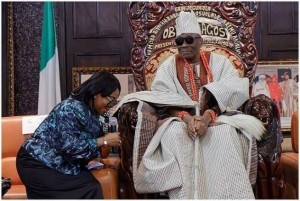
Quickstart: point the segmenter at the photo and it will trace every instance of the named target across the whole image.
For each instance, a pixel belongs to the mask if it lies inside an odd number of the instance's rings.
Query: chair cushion
[[[103,190],[103,194],[105,199],[118,199],[118,173],[117,169],[120,164],[120,160],[119,157],[109,157],[105,160],[105,164],[110,166],[116,168],[116,169],[108,168],[97,170],[91,170],[92,173],[101,184]],[[12,182],[11,188],[8,191],[3,198],[6,199],[27,199],[25,187],[20,179],[16,169],[16,157],[8,157],[6,158],[2,158],[2,175],[6,178],[11,178]]]
[[[16,157],[5,157],[7,158],[2,158],[2,176],[6,178],[10,178],[12,182],[12,186],[17,185],[23,185],[23,184],[17,172],[16,165]]]
[[[2,144],[2,158],[16,156],[20,148],[23,143],[29,136],[30,135],[26,135],[22,134],[22,116],[15,116],[11,117],[2,117],[2,142],[6,142]]]
[[[27,199],[26,189],[24,185],[12,185],[10,189],[8,191],[3,197],[3,199]]]
[[[118,197],[118,170],[116,169],[109,168],[105,168],[103,169],[99,169],[91,170],[92,173],[95,177],[101,184],[103,192],[104,199],[117,199]]]

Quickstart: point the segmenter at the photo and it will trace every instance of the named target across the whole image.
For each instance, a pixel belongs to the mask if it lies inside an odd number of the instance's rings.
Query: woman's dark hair
[[[118,79],[111,73],[105,70],[101,71],[99,71],[93,74],[89,79],[84,82],[77,88],[71,93],[71,97],[75,99],[83,102],[87,105],[89,105],[90,100],[93,99],[94,95],[98,94],[100,93],[102,97],[105,97],[109,95],[117,89],[119,89],[119,91],[121,91],[121,87]]]

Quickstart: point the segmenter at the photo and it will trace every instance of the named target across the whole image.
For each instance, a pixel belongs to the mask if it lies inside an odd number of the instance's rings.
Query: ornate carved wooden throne
[[[129,4],[128,13],[128,17],[132,31],[133,37],[133,46],[131,52],[131,66],[135,80],[137,90],[146,90],[150,89],[151,83],[160,64],[170,55],[177,53],[176,46],[174,40],[176,35],[174,26],[176,18],[181,10],[193,10],[198,18],[205,44],[202,48],[207,51],[211,51],[228,56],[231,61],[238,70],[241,76],[245,76],[249,78],[250,84],[249,94],[251,92],[253,79],[258,59],[257,56],[257,50],[254,41],[254,33],[257,16],[257,4],[255,3],[223,2],[134,2]],[[253,115],[263,121],[267,131],[264,135],[262,140],[257,142],[258,152],[258,172],[256,185],[253,188],[257,198],[281,198],[283,190],[282,171],[280,160],[282,135],[280,129],[279,114],[271,99],[263,95],[260,95],[249,100],[241,109],[245,113]],[[119,198],[130,199],[153,198],[159,197],[158,194],[137,194],[134,188],[132,176],[132,160],[133,152],[134,132],[137,120],[137,115],[136,110],[137,106],[137,102],[131,102],[123,105],[118,112],[119,122],[119,129],[122,136],[121,159],[121,167],[119,174],[119,179],[120,187]]]

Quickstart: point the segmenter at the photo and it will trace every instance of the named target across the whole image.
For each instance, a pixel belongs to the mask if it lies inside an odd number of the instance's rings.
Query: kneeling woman
[[[72,92],[69,98],[65,99],[57,105],[29,138],[24,143],[21,147],[17,156],[17,169],[20,177],[26,187],[28,199],[102,199],[103,195],[100,183],[96,179],[85,167],[90,160],[99,157],[99,147],[104,146],[104,135],[101,124],[99,121],[99,115],[106,112],[117,103],[121,88],[119,81],[114,75],[106,71],[101,71],[96,73]],[[112,146],[120,146],[120,132],[114,132],[105,135],[107,143]]]

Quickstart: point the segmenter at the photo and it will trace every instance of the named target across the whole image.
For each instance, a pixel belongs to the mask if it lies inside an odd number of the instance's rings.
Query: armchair
[[[139,91],[149,90],[157,69],[162,62],[171,55],[177,53],[176,47],[174,41],[175,36],[174,29],[175,20],[181,10],[193,10],[200,20],[200,24],[204,40],[204,44],[202,50],[213,52],[227,56],[239,73],[241,77],[248,77],[250,81],[249,95],[251,93],[252,85],[258,58],[257,57],[257,50],[254,41],[254,33],[257,14],[257,4],[253,3],[227,2],[134,2],[129,4],[128,13],[128,17],[133,35],[133,46],[131,52],[131,68],[132,68],[136,86]],[[274,132],[264,134],[263,138],[258,144],[258,173],[256,185],[253,188],[256,198],[260,199],[265,198],[282,198],[282,192],[284,187],[282,177],[282,165],[280,161],[282,135],[280,129],[279,118],[274,118],[275,123],[271,125],[267,122],[263,123],[266,128],[272,127]],[[166,196],[160,193],[148,194],[141,194],[137,193],[134,187],[132,169],[134,136],[138,115],[136,110],[138,105],[138,102],[131,102],[123,105],[117,113],[119,120],[119,130],[122,136],[121,157],[121,167],[119,170],[119,198],[129,199],[156,198],[163,198]],[[265,96],[259,96],[254,100],[250,100],[240,108],[244,113],[248,109],[254,107],[254,104],[265,107],[264,103],[272,104],[272,100]],[[250,114],[265,122],[266,116],[279,117],[278,111],[271,106],[270,110],[262,110]],[[273,146],[267,146],[271,141]]]
[[[291,144],[292,150],[290,151],[284,152],[282,153],[283,175],[285,183],[286,186],[284,194],[284,199],[298,199],[299,195],[298,189],[298,178],[299,170],[298,166],[299,160],[298,150],[299,134],[298,135],[299,126],[298,111],[297,111],[293,113],[291,121]]]

